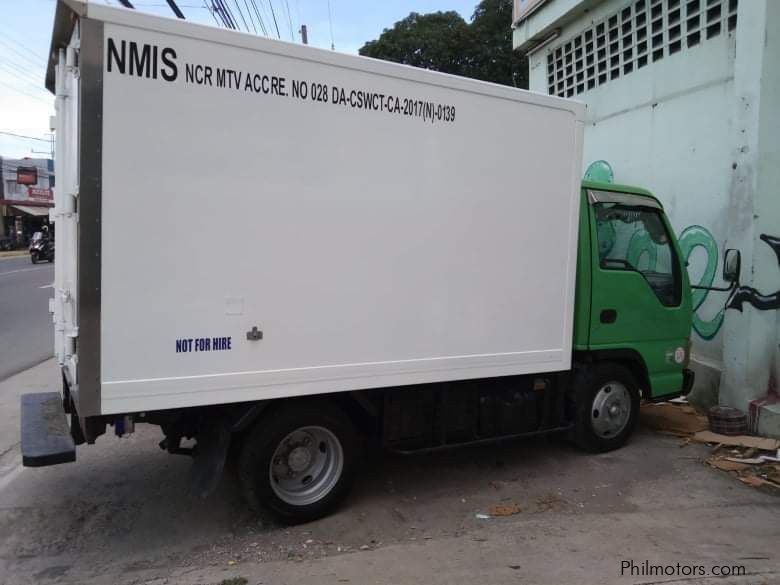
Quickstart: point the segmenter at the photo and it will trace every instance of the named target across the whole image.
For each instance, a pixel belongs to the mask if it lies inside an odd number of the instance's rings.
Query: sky
[[[44,77],[56,0],[0,0],[0,120],[0,157],[43,157],[50,150],[49,117],[54,114],[53,96],[44,88]],[[456,10],[469,21],[478,0],[254,0],[268,15],[273,5],[282,39],[300,41],[299,31],[301,22],[307,25],[310,45],[331,49],[331,21],[335,50],[354,54],[367,41],[377,38],[381,32],[412,12],[426,13],[442,10]],[[204,0],[176,0],[188,20],[215,25],[212,15],[204,6]],[[137,10],[173,16],[165,0],[130,0]],[[245,0],[224,0],[236,14],[236,1],[243,10]],[[119,6],[118,0],[93,0],[102,3]],[[18,138],[7,133],[36,138]]]

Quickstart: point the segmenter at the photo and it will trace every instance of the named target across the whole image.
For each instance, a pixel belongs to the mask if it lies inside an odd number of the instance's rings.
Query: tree
[[[510,25],[512,17],[512,0],[482,0],[477,6],[469,24],[454,11],[425,14],[412,13],[389,29],[385,29],[377,40],[366,43],[358,52],[362,55],[492,82],[527,88],[527,62],[524,57],[512,49],[512,35]]]
[[[394,25],[393,29],[385,29],[378,40],[367,42],[359,51],[361,55],[453,74],[464,74],[468,49],[470,42],[469,26],[455,10],[421,15],[414,12]]]
[[[471,77],[487,81],[525,88],[528,88],[528,61],[517,51],[512,48],[512,32],[511,28],[513,8],[511,0],[482,0],[475,9],[470,27],[472,40],[471,49],[471,69],[467,74]]]

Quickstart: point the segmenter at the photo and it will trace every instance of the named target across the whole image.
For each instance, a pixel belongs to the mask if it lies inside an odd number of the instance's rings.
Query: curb
[[[0,252],[0,261],[7,259],[10,259],[19,257],[23,257],[29,255],[29,250],[18,250],[15,251]]]

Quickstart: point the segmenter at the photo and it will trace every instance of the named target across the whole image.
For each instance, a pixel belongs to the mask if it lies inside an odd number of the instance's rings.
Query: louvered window
[[[717,36],[736,29],[738,0],[634,0],[619,11],[585,29],[581,34],[549,51],[547,56],[548,94],[564,97],[572,97],[665,58]]]

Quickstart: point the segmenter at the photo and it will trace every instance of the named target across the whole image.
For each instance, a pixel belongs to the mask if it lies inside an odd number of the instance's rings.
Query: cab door
[[[682,369],[687,364],[688,341],[691,325],[691,303],[686,271],[681,268],[679,248],[660,204],[652,197],[630,193],[594,190],[588,190],[591,235],[592,281],[590,346],[592,350],[618,350],[636,352],[642,357],[647,368],[653,397],[680,391],[683,384]]]

